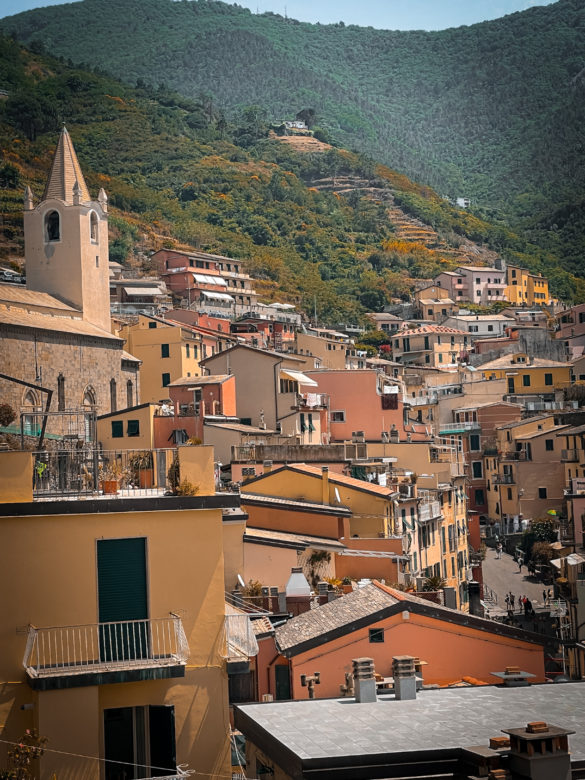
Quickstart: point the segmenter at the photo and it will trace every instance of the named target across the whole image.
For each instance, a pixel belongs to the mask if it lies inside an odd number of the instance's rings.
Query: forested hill
[[[99,73],[84,71],[52,57],[24,49],[12,39],[0,37],[0,85],[9,95],[0,102],[0,258],[16,261],[23,255],[22,234],[23,187],[30,184],[36,197],[41,196],[62,121],[67,124],[92,193],[104,186],[110,198],[110,258],[149,274],[149,252],[162,247],[193,247],[243,258],[264,300],[291,300],[310,313],[316,303],[320,321],[332,324],[359,320],[367,310],[379,310],[395,295],[408,299],[416,282],[463,263],[492,263],[497,255],[550,276],[553,292],[565,300],[585,300],[585,283],[566,272],[555,256],[501,227],[454,208],[434,192],[363,156],[316,142],[316,149],[300,150],[294,139],[274,136],[258,108],[245,109],[235,121],[229,121],[207,100],[191,100],[166,88],[132,87]]]
[[[162,82],[193,98],[207,92],[224,111],[251,104],[263,105],[273,120],[291,117],[301,108],[310,106],[345,147],[358,149],[449,196],[469,196],[481,205],[503,207],[519,218],[573,201],[585,183],[583,128],[585,121],[585,3],[581,0],[563,0],[485,23],[436,32],[395,32],[342,25],[313,25],[271,14],[254,15],[247,9],[211,0],[85,0],[71,4],[38,9],[0,20],[0,28],[28,44],[41,41],[48,51],[107,69],[132,84],[139,78],[156,85]]]

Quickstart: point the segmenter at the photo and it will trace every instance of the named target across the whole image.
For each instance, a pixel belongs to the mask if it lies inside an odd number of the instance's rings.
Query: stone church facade
[[[53,391],[50,411],[64,414],[49,417],[47,430],[59,434],[89,411],[102,414],[139,403],[138,360],[122,350],[125,342],[111,333],[109,297],[107,198],[103,189],[93,201],[88,190],[68,132],[63,128],[42,199],[35,207],[30,189],[26,189],[24,207],[25,254],[27,288],[0,283],[0,372],[12,379],[0,378],[0,402],[9,403],[17,414],[36,421],[46,402],[45,388]],[[23,380],[34,387],[21,385],[11,379]]]

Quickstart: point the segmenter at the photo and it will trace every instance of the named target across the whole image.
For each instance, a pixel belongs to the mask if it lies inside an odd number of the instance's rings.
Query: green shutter
[[[275,665],[276,700],[289,700],[291,697],[290,674],[288,665]]]
[[[146,538],[133,538],[127,539],[97,540],[98,573],[99,623],[132,620],[143,620],[148,618],[146,574]]]

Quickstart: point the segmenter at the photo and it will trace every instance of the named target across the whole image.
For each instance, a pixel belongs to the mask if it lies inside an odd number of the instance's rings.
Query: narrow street
[[[518,611],[518,600],[521,595],[528,596],[535,610],[543,607],[543,589],[549,589],[535,578],[529,575],[527,568],[523,566],[520,573],[518,565],[510,554],[502,553],[502,559],[497,559],[495,550],[488,546],[486,557],[482,565],[484,582],[497,596],[497,609],[489,609],[492,614],[501,611],[506,612],[505,596],[510,592],[515,595],[515,610]]]

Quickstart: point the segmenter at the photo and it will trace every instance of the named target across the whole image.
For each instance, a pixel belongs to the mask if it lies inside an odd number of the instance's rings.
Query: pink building
[[[457,303],[462,302],[467,302],[485,305],[498,301],[506,300],[505,292],[506,288],[506,274],[504,270],[500,270],[490,267],[476,266],[461,266],[454,272],[443,272],[436,277],[435,284],[446,289],[451,299]]]
[[[383,373],[373,370],[321,370],[305,371],[306,375],[317,382],[318,388],[316,392],[328,395],[330,399],[330,437],[332,442],[351,440],[353,432],[362,431],[366,440],[380,441],[382,432],[389,432],[394,427],[398,430],[401,441],[405,441],[409,434],[413,440],[424,438],[424,433],[411,432],[411,425],[406,433],[404,423],[404,409],[401,386]]]

